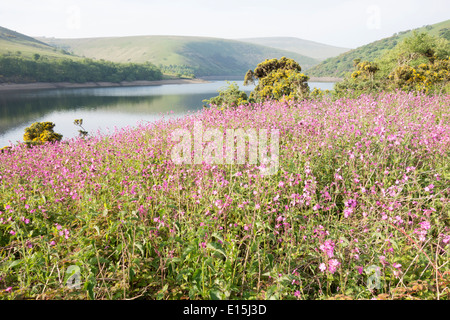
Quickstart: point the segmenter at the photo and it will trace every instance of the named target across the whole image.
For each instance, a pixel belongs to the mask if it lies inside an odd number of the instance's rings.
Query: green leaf
[[[168,288],[168,284],[165,284],[161,290],[159,292],[158,290],[157,296],[157,300],[162,300],[164,298],[164,294],[166,293]]]
[[[22,259],[17,259],[19,260],[13,260],[15,261],[11,262],[7,268],[8,269],[10,269],[24,262],[23,261]]]
[[[227,257],[225,252],[220,243],[214,242],[212,242],[207,244],[207,248],[208,248],[223,255],[225,258]]]
[[[210,292],[210,299],[213,300],[222,300],[221,295],[221,294],[220,290],[215,289],[211,289]]]
[[[144,257],[144,252],[142,244],[138,243],[135,243],[135,245],[139,250]]]
[[[270,268],[273,268],[273,264],[274,256],[272,254],[268,254],[267,257],[269,261],[269,264]]]
[[[91,279],[85,283],[85,288],[88,292],[89,299],[94,300],[95,300],[95,293],[93,289],[94,289],[95,285],[95,280]]]

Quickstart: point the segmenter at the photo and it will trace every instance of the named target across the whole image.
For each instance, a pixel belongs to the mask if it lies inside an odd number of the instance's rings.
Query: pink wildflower
[[[337,267],[341,264],[338,260],[334,259],[331,259],[329,262],[329,272],[333,274],[337,269]]]
[[[420,223],[419,224],[423,230],[427,230],[431,228],[429,227],[431,227],[429,222],[428,221],[424,221]]]
[[[380,262],[384,265],[382,266],[385,266],[389,264],[385,259],[386,259],[385,256],[379,256],[379,258]]]
[[[344,217],[347,218],[353,213],[353,208],[351,207],[347,207],[349,208],[345,208],[344,211]]]
[[[334,242],[330,240],[326,240],[324,243],[325,244],[320,245],[320,247],[319,247],[321,251],[327,254],[330,258],[334,256],[334,246],[335,246]]]
[[[326,266],[325,263],[321,263],[319,266],[319,270],[323,272],[328,268]]]

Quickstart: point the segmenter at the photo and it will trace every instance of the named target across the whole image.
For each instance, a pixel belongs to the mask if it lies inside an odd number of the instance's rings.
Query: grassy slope
[[[258,63],[270,58],[279,58],[283,56],[292,58],[299,62],[303,68],[307,69],[319,63],[318,60],[295,53],[268,47],[232,40],[228,40],[215,38],[197,37],[167,36],[134,36],[132,37],[94,38],[76,39],[42,39],[48,43],[69,50],[78,55],[92,58],[109,60],[119,62],[142,62],[149,61],[157,65],[186,65],[194,69],[196,76],[227,75],[243,75],[249,69],[255,68]]]
[[[62,59],[60,58],[79,60],[80,58],[75,56],[69,55],[43,42],[37,40],[33,38],[6,28],[0,27],[0,54],[10,54],[17,55],[20,51],[20,55],[27,58],[32,58],[34,54],[38,54],[46,57],[50,59]]]
[[[324,60],[328,58],[333,57],[348,51],[352,49],[346,48],[338,47],[316,42],[292,37],[262,37],[260,38],[253,38],[239,39],[242,41],[266,46],[275,48],[294,52],[320,60]]]
[[[324,77],[329,76],[342,77],[347,73],[353,70],[353,60],[359,58],[362,60],[372,61],[382,56],[387,51],[392,49],[405,38],[412,34],[413,30],[408,30],[394,35],[368,44],[342,54],[336,57],[327,59],[318,65],[308,70],[306,73],[311,76]],[[432,35],[437,36],[442,29],[446,28],[450,28],[450,19],[436,24],[431,25],[432,29],[425,27],[413,29],[420,32],[427,32]]]

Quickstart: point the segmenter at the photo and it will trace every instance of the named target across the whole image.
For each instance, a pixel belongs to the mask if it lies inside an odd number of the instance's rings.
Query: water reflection
[[[217,95],[218,90],[227,86],[227,81],[215,81],[210,83],[198,84],[188,84],[136,87],[56,89],[19,92],[0,92],[0,147],[22,140],[23,133],[25,128],[35,122],[50,121],[55,123],[55,131],[62,134],[65,139],[74,137],[78,135],[78,128],[72,123],[76,119],[83,119],[83,126],[89,133],[107,133],[117,128],[135,125],[143,121],[154,121],[162,117],[180,117],[190,112],[202,109],[203,101]],[[323,89],[332,89],[332,83],[310,83],[310,88],[319,87]],[[243,81],[236,81],[240,88],[248,93],[252,90],[254,86],[243,86]]]

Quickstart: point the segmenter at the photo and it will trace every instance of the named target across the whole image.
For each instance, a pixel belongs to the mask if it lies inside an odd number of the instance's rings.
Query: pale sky
[[[252,37],[286,36],[300,38],[343,47],[354,48],[391,35],[397,32],[420,27],[450,19],[450,0],[442,0],[297,0],[146,0],[0,0],[0,26],[32,36],[40,36],[64,38],[146,35],[168,35],[201,36],[234,39]]]

